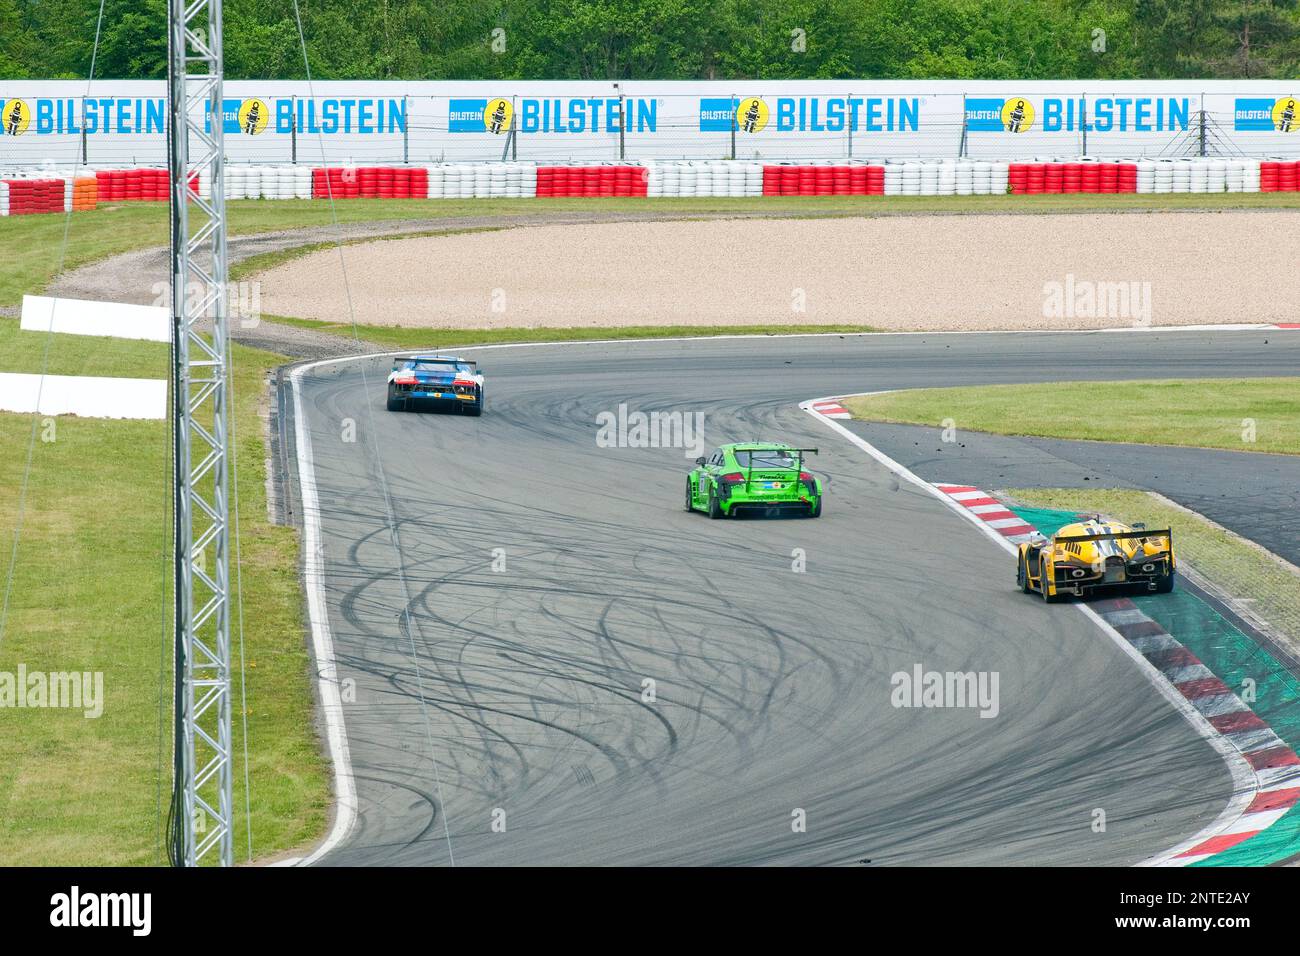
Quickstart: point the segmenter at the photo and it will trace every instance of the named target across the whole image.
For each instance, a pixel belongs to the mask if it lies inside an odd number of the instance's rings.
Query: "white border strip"
[[[304,366],[291,371],[289,380],[293,391],[295,437],[304,530],[304,577],[314,650],[318,671],[318,686],[330,753],[334,769],[336,808],[333,825],[325,840],[306,858],[294,865],[311,866],[344,841],[358,820],[358,803],[338,679],[337,665],[328,616],[325,583],[325,560],[319,516],[320,511],[310,439],[303,410],[299,379],[306,370],[316,366]]]
[[[20,330],[167,342],[171,339],[170,317],[167,308],[124,303],[29,295],[23,295],[20,323]]]
[[[1092,621],[1132,660],[1147,679],[1221,756],[1228,768],[1233,782],[1233,791],[1227,805],[1213,821],[1195,835],[1167,850],[1140,862],[1139,866],[1167,865],[1179,854],[1227,831],[1242,815],[1257,794],[1256,773],[1244,756],[1185,698],[1121,634],[1085,603],[1073,605]],[[856,396],[843,395],[818,398],[800,403],[800,408],[854,444],[892,472],[941,500],[950,509],[960,514],[1011,555],[1019,552],[1017,547],[949,495],[918,476],[839,423],[824,416],[814,408],[815,404]]]
[[[0,411],[51,416],[72,415],[84,418],[125,420],[163,420],[167,418],[168,400],[168,380],[160,379],[72,376],[32,373],[0,372]]]

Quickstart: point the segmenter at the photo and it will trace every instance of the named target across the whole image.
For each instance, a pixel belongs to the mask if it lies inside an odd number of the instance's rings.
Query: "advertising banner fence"
[[[569,161],[855,159],[893,160],[955,158],[1003,160],[1086,155],[1112,159],[1205,156],[1265,158],[1300,153],[1300,94],[1275,81],[1102,81],[1097,82],[823,81],[603,82],[531,82],[229,81],[222,113],[229,162],[326,165],[500,161],[548,163]],[[165,160],[165,86],[157,81],[66,81],[0,81],[0,165],[162,165]]]

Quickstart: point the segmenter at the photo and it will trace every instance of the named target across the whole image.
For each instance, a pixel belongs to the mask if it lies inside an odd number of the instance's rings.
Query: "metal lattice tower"
[[[233,864],[230,607],[228,478],[227,281],[226,223],[223,173],[222,0],[169,0],[168,34],[169,154],[171,189],[171,229],[174,450],[175,460],[175,568],[176,788],[173,861],[184,865]],[[210,199],[201,198],[188,184],[199,175],[210,184]]]

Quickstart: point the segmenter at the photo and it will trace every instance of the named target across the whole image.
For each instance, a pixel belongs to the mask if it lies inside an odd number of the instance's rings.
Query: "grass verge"
[[[168,433],[164,422],[108,421],[62,417],[40,421],[16,563],[11,608],[0,652],[0,671],[102,671],[106,699],[102,717],[87,720],[79,710],[0,709],[0,860],[11,865],[137,865],[159,863],[159,786],[164,814],[170,780],[170,712],[163,721],[160,759],[159,699],[170,700],[170,608],[167,525]],[[323,831],[330,799],[328,778],[313,728],[313,698],[302,617],[296,530],[269,523],[265,495],[265,444],[260,416],[266,372],[285,361],[282,356],[236,346],[233,354],[249,735],[253,846],[258,857],[308,842]],[[50,343],[50,373],[165,378],[168,348],[161,344],[59,335]],[[0,574],[7,573],[32,416],[0,413],[0,444],[12,451],[0,458]],[[39,371],[46,335],[19,331],[17,320],[0,319],[0,371]],[[236,857],[247,856],[239,677],[234,690]]]
[[[396,349],[456,347],[496,344],[514,344],[534,342],[554,342],[597,339],[606,340],[643,339],[729,335],[861,334],[880,332],[878,328],[858,325],[702,326],[633,326],[609,328],[595,327],[544,327],[485,329],[437,329],[366,325],[357,325],[356,334],[361,340]],[[354,328],[349,324],[279,316],[264,316],[263,320],[353,338]]]
[[[1144,520],[1150,528],[1169,527],[1173,529],[1176,555],[1234,597],[1254,600],[1253,609],[1266,621],[1294,641],[1300,641],[1300,573],[1264,549],[1220,527],[1201,516],[1169,504],[1148,492],[1133,490],[1010,489],[1006,492],[1014,502],[1032,507],[1078,512],[1099,513],[1127,523]]]
[[[229,235],[240,235],[329,225],[336,217],[342,223],[446,219],[458,217],[524,217],[556,213],[625,212],[683,216],[752,213],[774,216],[857,216],[940,213],[1085,213],[1110,211],[1300,209],[1300,193],[1167,194],[908,197],[796,197],[659,199],[629,198],[423,200],[338,200],[332,214],[328,200],[236,201],[229,203]],[[137,249],[168,244],[168,211],[164,203],[115,203],[73,216],[63,268],[64,272],[96,260]],[[0,274],[0,307],[18,304],[23,293],[44,288],[59,269],[65,216],[0,217],[0,243],[6,267]]]
[[[960,430],[1067,439],[1173,445],[1290,454],[1300,453],[1300,378],[1261,378],[1052,383],[905,390],[847,399],[842,403],[855,417],[878,421],[939,426],[949,419]]]

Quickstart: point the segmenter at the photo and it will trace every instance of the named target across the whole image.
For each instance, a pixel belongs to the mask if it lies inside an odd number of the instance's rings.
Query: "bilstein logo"
[[[4,133],[11,136],[17,136],[27,131],[31,120],[31,110],[28,104],[21,99],[9,100],[4,104],[2,113]]]
[[[1023,98],[1014,97],[1006,100],[1001,111],[1001,120],[1004,130],[1013,133],[1022,133],[1027,131],[1032,127],[1035,117],[1034,107],[1031,101]]]
[[[260,99],[252,98],[241,101],[238,113],[238,121],[240,132],[249,135],[257,135],[264,131],[268,123],[271,111],[266,102]]]
[[[513,105],[509,100],[502,98],[497,98],[489,101],[485,106],[483,113],[483,120],[485,128],[493,134],[500,134],[509,130],[512,124],[513,114]]]
[[[1297,115],[1297,100],[1293,97],[1287,97],[1277,100],[1273,107],[1271,115],[1274,129],[1279,132],[1288,133],[1297,131],[1300,126],[1300,119]]]
[[[758,97],[748,97],[739,102],[736,112],[736,123],[739,130],[746,133],[757,133],[764,129],[769,121],[770,111],[764,100]]]

